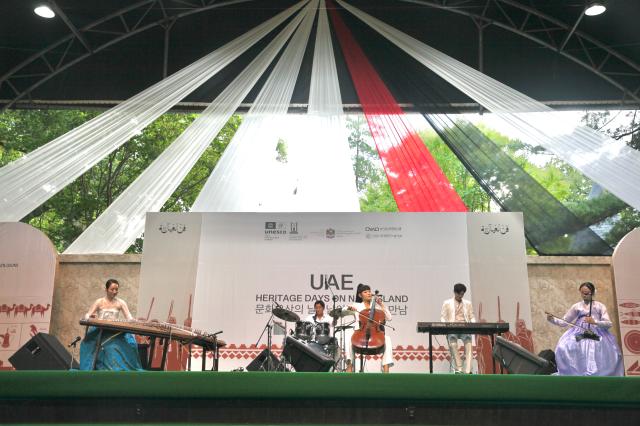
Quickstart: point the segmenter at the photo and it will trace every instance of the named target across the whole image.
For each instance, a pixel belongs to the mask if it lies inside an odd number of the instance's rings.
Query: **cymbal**
[[[274,315],[278,318],[287,322],[295,322],[300,320],[299,316],[295,313],[286,309],[282,308],[274,308],[272,311],[273,315]]]
[[[341,308],[337,308],[330,311],[329,315],[334,318],[339,318],[351,315],[353,315],[356,313],[353,311],[348,310],[344,310]]]
[[[353,329],[355,327],[351,325],[346,325],[344,326],[337,326],[335,327],[335,331],[336,333],[339,332],[349,329]]]

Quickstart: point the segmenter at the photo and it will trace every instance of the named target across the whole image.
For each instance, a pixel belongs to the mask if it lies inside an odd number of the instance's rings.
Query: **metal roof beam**
[[[148,22],[142,22],[147,18],[153,7],[160,0],[143,0],[110,14],[91,23],[78,31],[81,35],[91,32],[98,32],[102,34],[113,34],[113,38],[89,50],[85,53],[71,58],[69,52],[74,40],[81,40],[73,32],[28,58],[10,70],[0,78],[0,87],[4,82],[16,93],[16,97],[2,107],[2,112],[8,108],[40,86],[63,71],[106,48],[130,37],[157,26],[167,25],[167,19],[173,21],[194,14],[218,8],[241,3],[245,3],[253,0],[231,0],[198,6],[192,5],[192,9],[180,12],[170,16],[165,13],[166,9],[161,8],[160,19],[147,19]],[[24,89],[19,89],[11,81],[19,79],[21,70],[41,59],[47,63],[46,55],[67,42],[65,50],[53,70],[48,69],[47,74],[33,82]],[[124,25],[125,33],[118,33],[108,32],[99,28],[100,25],[108,23],[113,20],[118,20]],[[136,23],[133,27],[128,26],[125,18],[127,13],[143,12],[143,16]]]
[[[609,72],[604,66],[614,58],[618,60],[618,64],[628,67],[626,71],[635,71],[640,72],[640,65],[599,41],[577,29],[580,19],[575,23],[573,27],[532,7],[520,3],[514,0],[489,0],[496,6],[492,10],[487,0],[479,0],[467,6],[452,7],[441,1],[427,0],[395,0],[399,2],[416,4],[439,9],[467,16],[474,20],[479,19],[487,23],[509,31],[528,39],[552,50],[589,70],[621,91],[623,95],[628,95],[640,104],[640,98],[633,84],[633,90],[627,83],[615,78],[621,70],[617,69]],[[571,51],[566,49],[566,44],[573,36],[583,48],[577,50],[586,56],[589,62],[586,62]],[[507,12],[503,5],[507,5],[514,9],[523,12],[525,16],[522,23],[518,25],[515,18]],[[541,28],[535,28],[525,29],[524,22],[530,22],[529,16],[534,16],[539,20]],[[605,58],[597,67],[589,50],[602,52]],[[553,37],[551,31],[559,30],[565,32],[561,46]],[[539,32],[544,32],[550,40],[546,41],[536,35]],[[476,12],[484,5],[482,13]],[[589,44],[587,48],[585,41]]]

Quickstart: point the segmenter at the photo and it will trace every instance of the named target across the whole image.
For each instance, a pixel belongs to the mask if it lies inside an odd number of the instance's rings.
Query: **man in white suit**
[[[473,323],[475,320],[473,309],[471,302],[463,299],[467,289],[464,284],[458,283],[453,286],[454,297],[444,301],[441,312],[441,322],[456,322]],[[472,350],[472,336],[469,334],[452,334],[447,336],[451,357],[452,366],[456,374],[466,373],[471,374]],[[462,361],[458,349],[458,340],[462,340],[465,350],[465,363],[463,371]]]

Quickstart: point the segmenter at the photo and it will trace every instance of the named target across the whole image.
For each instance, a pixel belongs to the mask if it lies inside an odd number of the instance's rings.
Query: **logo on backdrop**
[[[365,236],[367,239],[384,238],[403,238],[402,227],[400,226],[386,226],[372,225],[370,226],[365,226],[364,230],[365,232]]]
[[[326,237],[326,238],[331,239],[335,238],[335,230],[331,228],[327,228],[325,233]]]
[[[169,233],[175,232],[179,234],[184,233],[187,229],[187,228],[185,224],[177,223],[164,223],[159,226],[159,228],[160,232],[164,234]]]
[[[509,231],[509,226],[505,224],[488,224],[486,225],[482,225],[480,229],[483,234],[488,235],[493,234],[504,235],[508,233]]]

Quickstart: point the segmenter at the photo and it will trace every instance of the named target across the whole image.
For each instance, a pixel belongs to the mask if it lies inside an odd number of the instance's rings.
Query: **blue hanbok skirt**
[[[137,342],[132,334],[103,330],[102,341],[95,368],[97,370],[127,371],[134,370],[143,370],[138,353]],[[80,370],[92,370],[92,366],[95,352],[99,329],[95,327],[89,327],[85,337],[81,343],[80,348]]]

